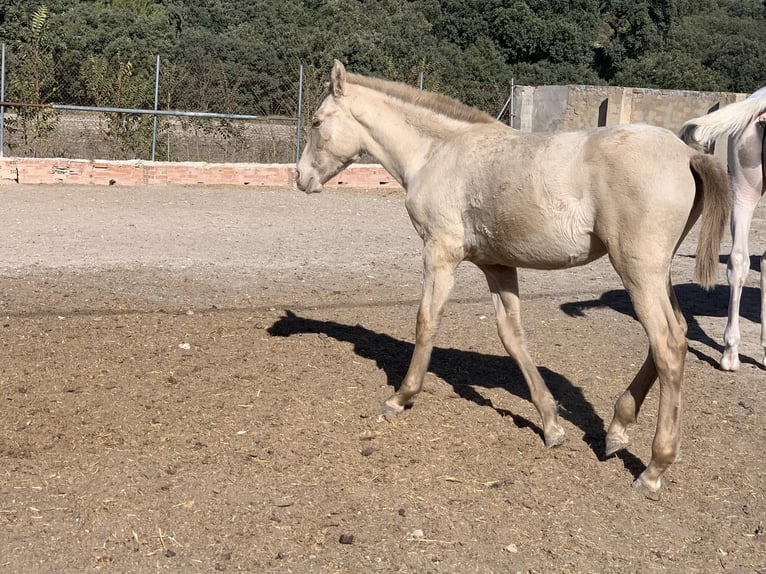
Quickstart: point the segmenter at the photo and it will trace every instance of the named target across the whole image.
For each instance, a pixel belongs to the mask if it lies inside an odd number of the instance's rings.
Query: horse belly
[[[601,257],[606,253],[606,247],[590,229],[575,229],[570,226],[543,224],[540,219],[521,222],[514,220],[499,221],[497,225],[480,225],[467,231],[465,238],[467,259],[478,264],[494,264],[537,269],[559,269],[583,265]]]

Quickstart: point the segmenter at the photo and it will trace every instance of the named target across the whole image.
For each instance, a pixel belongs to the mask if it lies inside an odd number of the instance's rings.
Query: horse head
[[[320,192],[324,183],[336,175],[357,159],[361,152],[360,126],[349,109],[348,102],[348,86],[345,67],[336,59],[331,72],[330,92],[314,114],[310,131],[298,165],[296,179],[298,188],[308,193]]]

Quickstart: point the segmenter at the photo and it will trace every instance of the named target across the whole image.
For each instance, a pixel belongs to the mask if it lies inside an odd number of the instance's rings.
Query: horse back
[[[669,235],[683,232],[694,202],[695,186],[689,167],[690,149],[670,131],[641,124],[548,134],[524,134],[496,126],[477,126],[455,138],[436,153],[415,186],[408,193],[407,206],[414,224],[423,237],[437,232],[463,244],[464,258],[478,262],[540,268],[561,268],[584,264],[605,254],[627,229],[642,225],[650,232],[669,229],[660,233],[672,247],[678,239]]]

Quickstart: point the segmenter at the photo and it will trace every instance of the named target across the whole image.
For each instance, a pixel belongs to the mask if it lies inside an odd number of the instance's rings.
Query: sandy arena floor
[[[531,350],[560,406],[569,440],[556,450],[544,449],[538,417],[519,372],[498,341],[489,297],[480,272],[466,263],[459,270],[456,288],[445,315],[424,390],[414,407],[392,422],[378,418],[379,404],[403,378],[411,352],[420,286],[420,241],[409,223],[401,192],[331,191],[312,197],[287,189],[116,188],[0,186],[0,571],[6,573],[159,572],[389,572],[408,573],[621,572],[766,572],[766,374],[760,365],[757,274],[752,272],[743,297],[743,369],[734,375],[717,369],[728,296],[721,263],[718,289],[708,294],[692,283],[694,236],[684,243],[675,261],[675,284],[690,326],[690,348],[686,367],[683,458],[668,471],[661,500],[650,501],[629,488],[648,460],[656,418],[657,391],[651,392],[627,453],[603,461],[603,440],[613,403],[643,361],[647,341],[616,276],[605,259],[587,268],[555,272],[521,271],[523,315]],[[751,243],[756,255],[766,246],[766,219],[757,211]]]

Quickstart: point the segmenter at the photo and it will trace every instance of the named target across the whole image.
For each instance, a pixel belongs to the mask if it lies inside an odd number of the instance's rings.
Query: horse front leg
[[[520,306],[517,269],[512,267],[482,265],[481,269],[485,275],[491,292],[496,314],[498,334],[508,354],[515,360],[521,371],[530,392],[531,399],[541,417],[545,444],[549,449],[564,442],[565,432],[558,419],[557,404],[545,383],[527,348],[520,318]]]
[[[430,360],[433,347],[433,342],[442,314],[444,305],[448,299],[454,282],[454,272],[461,259],[449,255],[448,251],[439,245],[427,244],[424,255],[424,279],[421,303],[417,314],[415,346],[407,373],[398,391],[384,402],[381,409],[384,414],[397,414],[403,411],[420,391]]]

